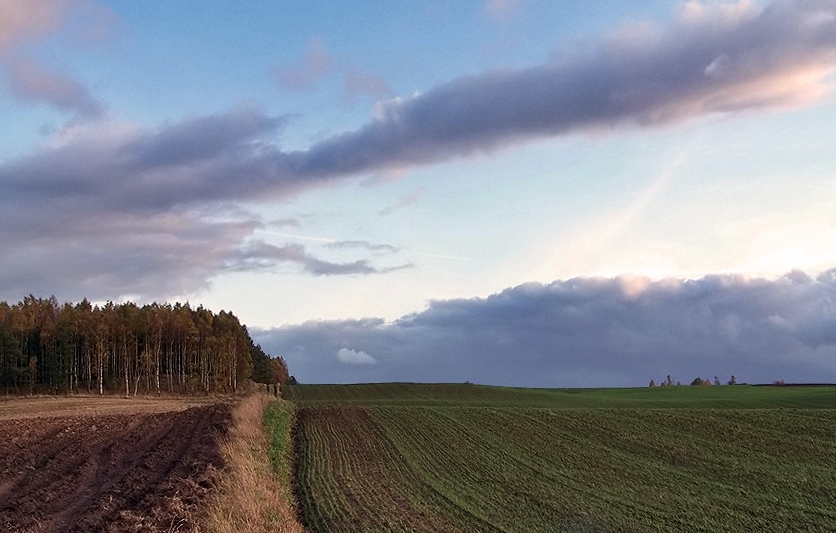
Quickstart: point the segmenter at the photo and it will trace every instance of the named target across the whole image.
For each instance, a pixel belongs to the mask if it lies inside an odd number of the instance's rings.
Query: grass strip
[[[290,451],[291,431],[294,409],[290,403],[262,394],[254,394],[241,401],[233,410],[232,423],[227,440],[222,444],[222,453],[226,462],[224,474],[216,495],[208,504],[204,530],[212,533],[255,532],[304,533],[304,529],[297,521],[290,482],[291,476]]]

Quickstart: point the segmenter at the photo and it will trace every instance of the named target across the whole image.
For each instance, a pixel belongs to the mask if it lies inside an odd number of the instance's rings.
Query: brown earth
[[[0,530],[18,532],[72,532],[95,531],[121,532],[150,531],[197,531],[200,504],[216,486],[223,463],[218,448],[220,438],[226,433],[230,418],[230,406],[221,404],[188,408],[179,412],[0,419]]]

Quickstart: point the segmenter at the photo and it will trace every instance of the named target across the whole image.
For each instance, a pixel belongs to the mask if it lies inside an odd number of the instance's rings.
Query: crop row
[[[380,407],[372,409],[396,444],[419,472],[459,500],[461,507],[508,532],[523,522],[527,530],[554,531],[576,524],[595,529],[707,531],[726,530],[832,530],[836,521],[831,495],[836,488],[836,414],[832,411],[732,411],[570,410],[455,408],[410,409],[408,419],[402,408]]]
[[[364,409],[356,407],[301,408],[298,414],[297,447],[297,495],[306,526],[311,532],[394,531],[479,531],[471,519],[456,519],[457,512],[452,504],[428,485],[390,442],[379,423]]]
[[[836,530],[836,510],[831,501],[836,489],[836,410],[586,409],[554,409],[431,405],[405,406],[388,403],[364,407],[312,407],[300,409],[300,464],[297,478],[303,509],[310,531],[657,531]]]

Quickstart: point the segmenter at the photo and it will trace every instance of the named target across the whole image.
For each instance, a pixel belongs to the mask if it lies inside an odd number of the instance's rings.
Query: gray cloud
[[[651,35],[625,31],[585,45],[583,51],[562,54],[550,63],[523,69],[508,69],[459,78],[411,97],[395,99],[380,105],[376,119],[357,130],[322,141],[305,151],[289,154],[298,173],[315,176],[361,172],[380,168],[430,163],[454,157],[497,149],[523,140],[630,126],[660,126],[707,114],[789,107],[817,98],[829,88],[827,77],[836,70],[836,7],[831,0],[775,1],[759,11],[752,3],[739,3],[734,10],[692,6],[668,29]]]
[[[749,3],[739,4],[734,17],[717,8],[686,12],[670,29],[651,35],[610,36],[547,64],[523,69],[510,69],[459,78],[417,95],[381,103],[375,119],[358,129],[325,139],[304,150],[283,153],[270,139],[287,120],[268,116],[253,110],[241,110],[168,124],[156,131],[132,132],[114,141],[83,137],[0,166],[0,182],[48,195],[56,193],[55,184],[79,186],[95,184],[111,202],[124,198],[162,208],[184,202],[213,200],[217,198],[246,199],[282,196],[324,181],[385,168],[429,163],[477,152],[485,152],[527,139],[626,126],[656,126],[707,114],[796,105],[823,94],[828,75],[836,71],[836,8],[831,0],[775,1],[759,12]]]
[[[367,241],[337,241],[333,242],[325,243],[325,247],[333,249],[365,249],[370,251],[388,253],[395,253],[401,250],[397,247],[389,244],[372,243]]]
[[[253,239],[253,232],[264,225],[252,215],[236,207],[239,199],[263,200],[298,189],[292,178],[277,187],[276,180],[282,181],[281,157],[268,139],[281,129],[286,119],[269,117],[251,109],[241,109],[222,114],[188,119],[153,130],[98,129],[74,128],[62,144],[0,166],[0,184],[5,192],[0,199],[0,240],[4,253],[0,261],[0,298],[14,299],[34,291],[71,299],[82,297],[111,298],[125,294],[162,298],[204,289],[215,275],[227,271],[270,271],[281,265],[295,265],[316,276],[382,274],[410,266],[378,267],[366,258],[346,263],[332,262],[316,257],[297,245],[277,246]]]
[[[301,222],[295,218],[289,217],[287,218],[275,219],[269,222],[269,226],[281,228],[284,227],[301,227]]]
[[[254,332],[256,340],[271,353],[284,355],[294,376],[304,382],[439,381],[547,387],[641,386],[669,375],[688,383],[696,377],[731,376],[752,383],[782,379],[795,382],[835,382],[836,372],[836,268],[813,279],[798,272],[773,280],[714,275],[697,280],[652,281],[642,278],[580,278],[544,285],[533,283],[511,288],[489,297],[431,302],[427,309],[389,324],[379,319],[313,322]],[[375,354],[376,366],[349,369],[333,362],[333,354],[344,347]]]
[[[222,114],[188,119],[178,123],[165,125],[156,131],[112,131],[105,127],[73,131],[65,142],[0,166],[0,182],[6,188],[9,200],[32,199],[59,204],[82,202],[93,208],[101,206],[131,210],[158,211],[189,203],[247,199],[276,190],[286,194],[299,187],[290,179],[282,179],[282,158],[266,138],[277,133],[285,119],[266,116],[252,109],[241,109]]]
[[[264,266],[272,266],[276,262],[290,262],[300,264],[307,273],[321,276],[328,275],[346,275],[359,274],[363,275],[384,273],[412,266],[404,265],[394,267],[379,268],[374,266],[367,260],[360,260],[347,263],[336,263],[323,260],[308,254],[302,245],[290,244],[281,247],[257,241],[248,245],[240,259],[240,267],[248,270],[253,267]]]
[[[274,271],[281,267],[291,266],[316,276],[381,274],[391,271],[392,267],[380,268],[366,260],[343,263],[325,261],[311,254],[302,245],[277,246],[250,238],[261,223],[244,219],[221,221],[207,219],[199,211],[148,216],[119,213],[96,214],[88,217],[55,214],[36,227],[12,220],[15,213],[0,214],[0,239],[4,244],[0,260],[0,299],[12,301],[32,292],[58,295],[61,299],[78,300],[84,297],[95,299],[113,299],[127,296],[142,300],[163,299],[207,289],[211,279],[221,272]]]
[[[4,210],[0,214],[0,238],[4,251],[0,256],[0,299],[15,299],[31,292],[56,295],[63,299],[76,300],[85,297],[96,299],[116,298],[126,295],[139,295],[145,298],[159,298],[192,292],[206,287],[209,279],[218,272],[231,268],[241,260],[241,243],[258,225],[252,221],[212,222],[193,212],[171,214],[137,215],[126,213],[96,212],[86,213],[38,212],[38,221],[28,220],[25,210]]]

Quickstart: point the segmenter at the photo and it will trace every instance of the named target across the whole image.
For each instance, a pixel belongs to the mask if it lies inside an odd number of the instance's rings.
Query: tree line
[[[93,305],[86,299],[76,304],[69,303],[59,304],[56,298],[42,299],[30,295],[14,305],[0,301],[0,387],[8,394],[61,393],[123,393],[128,396],[140,393],[235,393],[248,377],[267,383],[284,383],[289,379],[283,358],[270,358],[251,339],[246,328],[233,313],[222,311],[216,314],[201,306],[193,308],[188,304],[150,304],[139,306],[133,303]],[[272,366],[281,368],[280,376],[269,371]],[[285,381],[274,381],[278,376]]]
[[[663,387],[680,386],[681,382],[677,381],[674,383],[673,379],[669,374],[665,380],[661,381],[658,386]],[[708,386],[712,385],[712,381],[707,378],[705,379],[698,376],[689,385],[694,386],[706,385]],[[736,377],[733,374],[727,384],[730,386],[738,384]],[[713,385],[718,386],[722,385],[718,377],[714,376]],[[652,388],[657,386],[655,380],[651,380],[649,386]]]

